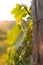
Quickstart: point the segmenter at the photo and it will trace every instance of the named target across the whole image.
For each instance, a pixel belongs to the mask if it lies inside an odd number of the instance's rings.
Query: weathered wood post
[[[32,65],[43,65],[43,0],[32,0],[32,12],[33,24],[33,47],[32,60]]]

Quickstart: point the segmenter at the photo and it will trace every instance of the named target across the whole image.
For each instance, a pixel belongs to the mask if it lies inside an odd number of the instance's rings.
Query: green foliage
[[[18,56],[17,55],[13,48],[9,50],[8,55],[8,59],[6,63],[6,65],[14,65],[14,57]]]
[[[13,14],[17,22],[17,24],[20,22],[21,18],[25,17],[28,13],[27,12],[24,7],[18,4],[16,4],[16,6],[11,12],[11,14]],[[26,6],[26,5],[25,4],[25,6]]]
[[[14,57],[15,62],[15,65],[30,65],[30,60],[32,53],[32,43],[31,45],[32,41],[32,29],[30,25],[29,23],[28,27],[29,25],[28,30],[25,34],[25,37],[22,43],[17,49],[15,47],[16,53],[17,51],[18,57],[17,56],[18,60],[17,59],[16,61]],[[31,22],[30,21],[30,23],[31,23]],[[20,45],[20,42],[19,43]]]
[[[22,5],[16,4],[16,7],[11,11],[11,14],[13,14],[17,22],[16,22],[17,23],[9,34],[9,39],[8,40],[10,44],[13,44],[14,45],[13,47],[14,47],[14,50],[13,50],[15,53],[12,55],[13,60],[11,59],[10,60],[12,60],[13,62],[10,61],[9,63],[9,58],[7,63],[8,65],[13,65],[12,63],[14,62],[14,65],[30,65],[30,59],[32,54],[32,44],[31,43],[32,43],[32,16],[31,16],[31,8],[29,8],[26,5],[21,6]],[[27,17],[27,21],[26,21],[23,18],[26,17],[26,16],[28,14],[29,16]],[[8,56],[11,57],[11,55]],[[12,53],[9,53],[12,54]],[[11,45],[12,46],[12,45]],[[16,52],[15,51],[16,51]],[[9,64],[10,63],[10,64]]]
[[[21,30],[19,27],[19,25],[15,25],[12,29],[13,30],[9,32],[8,35],[8,39],[7,42],[8,40],[8,45],[11,45],[15,43],[22,31]]]
[[[13,60],[11,58],[10,61],[11,59],[13,62],[12,63],[10,62],[12,61],[9,62],[9,60],[9,58],[7,63],[9,64],[10,63],[13,65],[14,64],[12,64],[13,63],[16,65],[30,65],[30,60],[32,53],[32,43],[31,45],[32,39],[32,27],[31,29],[32,25],[31,27],[32,23],[31,21],[28,26],[26,24],[27,28],[26,26],[27,30],[27,32],[24,31],[23,33],[22,31],[22,35],[21,33],[17,40],[14,46],[15,48],[13,51],[17,51],[15,53],[17,54],[12,55]],[[9,53],[12,54],[12,53],[13,52]],[[10,58],[12,57],[10,56],[9,56]],[[23,39],[23,41],[21,40]],[[24,34],[25,33],[25,36]],[[21,36],[21,37],[20,38],[20,36]],[[22,41],[22,44],[21,42]],[[18,48],[16,48],[16,47],[17,47]]]

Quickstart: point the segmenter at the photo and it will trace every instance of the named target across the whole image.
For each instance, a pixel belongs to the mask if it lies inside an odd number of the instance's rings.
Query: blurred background
[[[33,47],[31,46],[31,38],[32,38],[32,28],[31,27],[32,25],[31,24],[32,24],[32,19],[31,19],[31,15],[30,15],[30,18],[27,19],[27,21],[23,19],[23,20],[19,20],[22,21],[22,23],[19,22],[19,24],[16,24],[16,22],[17,20],[16,20],[17,18],[14,17],[11,12],[13,9],[16,8],[16,3],[18,7],[20,5],[20,8],[23,3],[24,5],[23,7],[26,8],[24,7],[26,3],[26,7],[30,8],[31,5],[31,0],[0,0],[0,65],[26,65],[26,63],[27,63],[27,65],[29,65],[30,61],[29,59],[30,59],[30,55],[31,55],[31,48]],[[27,25],[28,24],[28,20],[31,21],[31,23],[29,25]],[[25,34],[25,31],[24,30],[27,30],[27,29],[29,30],[29,31],[27,31],[27,33]],[[25,12],[25,10],[23,10]],[[14,14],[16,14],[15,12]],[[26,13],[26,15],[28,14]],[[23,21],[25,22],[23,23]],[[27,60],[25,60],[27,58]],[[16,63],[16,61],[18,62]],[[21,15],[21,12],[20,12]],[[20,27],[23,26],[23,27]],[[17,12],[18,10],[16,12]],[[28,10],[28,11],[30,11]],[[21,17],[21,18],[23,18]],[[21,24],[19,25],[19,24]],[[22,25],[22,24],[24,24]],[[29,31],[31,31],[29,32]],[[27,62],[25,63],[25,62]],[[17,3],[18,3],[18,4]],[[24,13],[23,13],[24,14]],[[18,14],[17,14],[18,15]],[[18,17],[19,18],[19,17]],[[26,23],[27,22],[27,23]],[[29,29],[28,29],[29,28]],[[30,43],[30,44],[29,43]],[[28,53],[29,52],[29,53]],[[27,53],[27,54],[26,53]],[[29,55],[30,54],[30,55]],[[18,60],[19,60],[19,61]]]

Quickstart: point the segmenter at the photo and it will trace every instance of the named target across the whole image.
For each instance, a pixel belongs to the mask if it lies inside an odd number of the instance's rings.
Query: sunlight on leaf
[[[15,18],[17,22],[16,23],[18,24],[20,22],[21,18],[25,17],[27,15],[27,11],[23,8],[25,7],[22,8],[22,6],[18,4],[16,4],[16,8],[15,8],[11,11],[11,15],[12,13]]]
[[[18,25],[15,25],[12,29],[11,33],[10,31],[8,35],[8,41],[7,39],[8,45],[13,44],[14,44],[21,33],[23,31],[20,30]]]

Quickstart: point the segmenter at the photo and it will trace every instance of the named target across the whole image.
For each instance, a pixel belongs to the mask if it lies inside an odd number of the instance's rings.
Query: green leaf
[[[22,31],[20,35],[18,38],[15,43],[16,43],[14,46],[16,50],[20,45],[21,47],[22,42],[23,43],[25,36],[25,35]]]
[[[11,31],[11,33],[10,31],[8,35],[8,39],[7,42],[8,40],[8,45],[14,44],[21,33],[22,32],[20,28],[19,29],[19,25],[15,25]]]
[[[27,15],[27,11],[23,8],[25,7],[20,6],[22,5],[16,4],[16,8],[14,8],[11,12],[11,14],[13,14],[17,22],[18,23],[19,23],[21,19]]]

